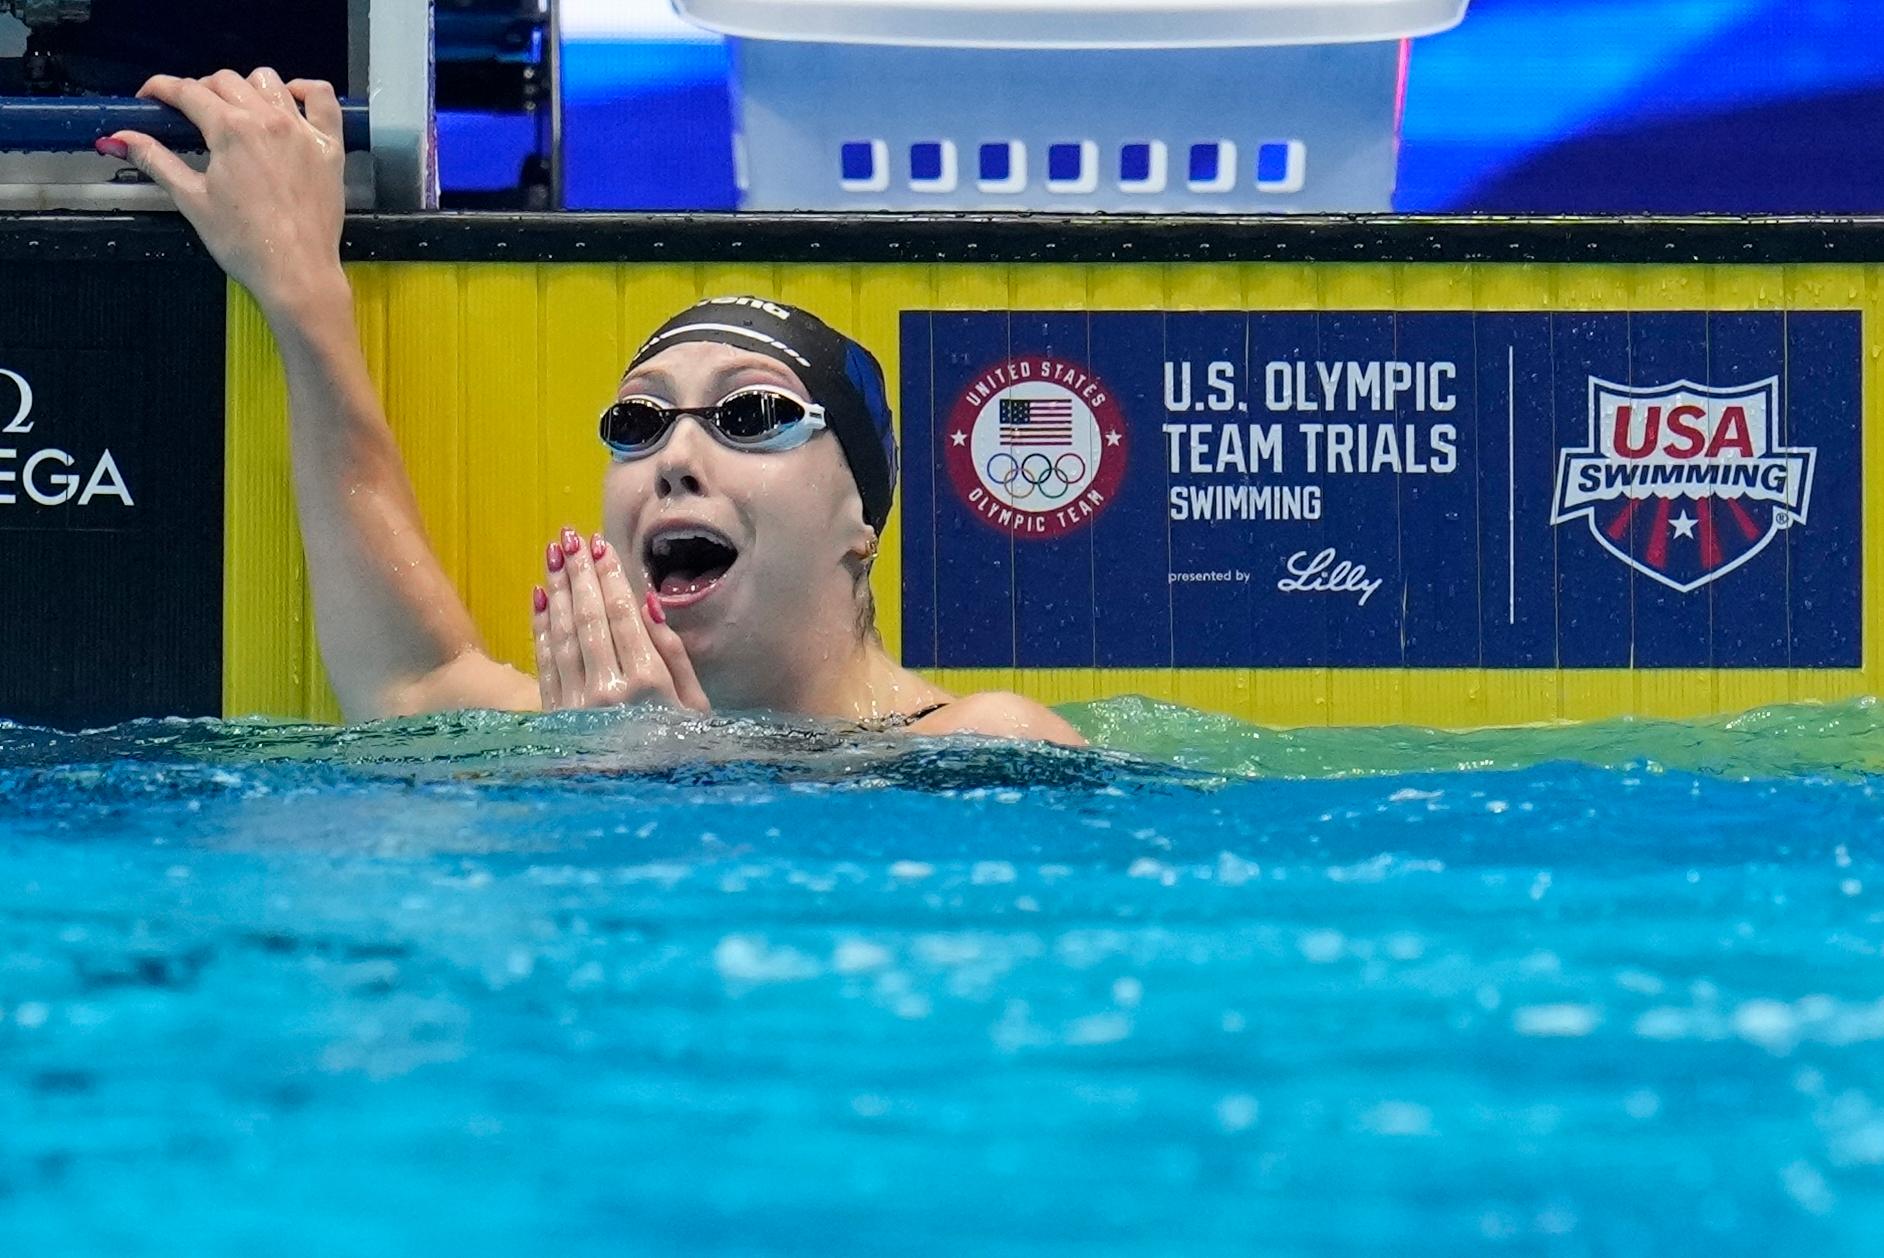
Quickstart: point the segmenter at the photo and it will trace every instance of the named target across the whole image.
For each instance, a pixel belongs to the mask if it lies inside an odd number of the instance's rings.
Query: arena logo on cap
[[[734,305],[760,310],[782,321],[790,321],[791,311],[780,305],[750,296],[736,295],[705,298],[697,305]]]
[[[1728,388],[1710,388],[1686,380],[1650,387],[1632,387],[1589,378],[1589,445],[1560,452],[1552,525],[1586,518],[1593,538],[1612,555],[1650,578],[1683,593],[1701,588],[1754,559],[1782,529],[1807,522],[1816,448],[1779,445],[1777,376]]]
[[[1020,538],[1051,539],[1088,524],[1116,497],[1127,457],[1126,425],[1110,388],[1084,366],[1051,356],[1023,356],[1005,360],[980,372],[956,400],[941,438],[951,479],[959,495],[980,521],[1001,532]]]

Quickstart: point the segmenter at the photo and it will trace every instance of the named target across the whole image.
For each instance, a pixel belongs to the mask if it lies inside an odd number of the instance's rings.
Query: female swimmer
[[[323,657],[349,719],[467,708],[549,709],[651,702],[699,710],[771,710],[925,733],[965,732],[1078,744],[1081,736],[1049,709],[1013,693],[953,696],[889,659],[874,630],[868,575],[895,485],[896,455],[880,369],[870,354],[805,311],[753,298],[707,300],[673,317],[636,353],[600,426],[614,457],[602,481],[603,530],[586,537],[567,527],[546,551],[544,584],[531,592],[537,677],[492,659],[426,538],[415,498],[360,350],[339,249],[343,217],[341,113],[331,86],[259,70],[246,77],[228,70],[201,80],[156,76],[139,93],[180,110],[203,132],[211,159],[198,173],[149,136],[123,131],[99,141],[99,151],[127,159],[167,190],[222,267],[254,295],[277,338],[288,381],[295,493]]]

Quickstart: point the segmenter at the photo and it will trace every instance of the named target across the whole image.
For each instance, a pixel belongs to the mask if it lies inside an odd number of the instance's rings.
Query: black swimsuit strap
[[[871,730],[887,730],[907,727],[948,706],[955,700],[945,700],[908,713],[897,713],[887,716],[859,722],[860,727]]]

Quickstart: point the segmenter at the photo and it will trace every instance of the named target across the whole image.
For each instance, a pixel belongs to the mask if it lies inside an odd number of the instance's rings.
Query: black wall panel
[[[193,260],[136,263],[0,261],[0,719],[65,727],[101,725],[139,716],[219,714],[221,686],[225,282],[213,265]]]

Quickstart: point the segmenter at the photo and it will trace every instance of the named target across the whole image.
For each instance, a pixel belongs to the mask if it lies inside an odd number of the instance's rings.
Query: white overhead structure
[[[699,41],[714,38],[701,28],[678,15],[668,0],[560,0],[560,23],[566,38],[576,41]]]
[[[1315,212],[1389,210],[1395,179],[1408,40],[1450,28],[1463,19],[1469,0],[672,0],[680,15],[730,38],[737,104],[736,171],[746,209],[944,209],[1139,212]]]
[[[1156,48],[1364,42],[1405,38],[1447,30],[1462,19],[1469,0],[672,0],[678,12],[704,27],[741,38],[987,48]]]

